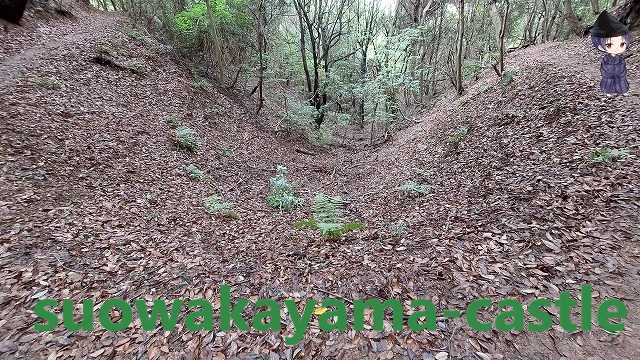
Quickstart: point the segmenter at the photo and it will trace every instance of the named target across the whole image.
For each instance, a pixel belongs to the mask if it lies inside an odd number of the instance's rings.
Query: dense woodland
[[[194,76],[210,79],[219,87],[235,90],[250,98],[256,112],[267,112],[279,120],[279,125],[310,131],[321,141],[337,126],[354,125],[371,130],[371,142],[382,139],[407,124],[414,114],[428,107],[440,96],[453,89],[460,95],[465,91],[465,85],[478,79],[485,70],[493,71],[504,82],[509,82],[518,70],[504,67],[504,55],[512,50],[546,42],[562,40],[585,33],[601,11],[608,9],[635,28],[640,20],[638,0],[622,4],[615,0],[525,0],[480,1],[402,0],[214,0],[199,1],[183,0],[92,0],[99,9],[125,11],[149,32],[162,38],[193,63]]]

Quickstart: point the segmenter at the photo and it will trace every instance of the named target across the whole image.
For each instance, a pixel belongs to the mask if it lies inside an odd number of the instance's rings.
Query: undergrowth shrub
[[[178,128],[180,119],[180,117],[176,115],[168,115],[164,117],[164,120],[168,123],[169,123],[172,128]]]
[[[505,69],[502,73],[500,80],[500,84],[503,86],[507,86],[509,84],[513,81],[513,79],[517,73],[517,69],[513,68],[509,68],[511,69]]]
[[[395,238],[401,238],[407,235],[408,231],[408,229],[404,221],[400,220],[396,222],[395,222],[390,225],[390,229],[391,235]]]
[[[198,2],[177,14],[174,19],[180,45],[184,48],[189,50],[193,50],[202,44],[204,40],[207,27],[208,27],[208,20],[206,16],[206,4],[203,2]]]
[[[190,164],[187,168],[187,172],[190,178],[201,180],[204,178],[204,174],[198,167],[193,164]]]
[[[319,192],[314,198],[313,207],[313,218],[308,220],[297,222],[293,224],[294,228],[299,229],[299,228],[308,227],[319,230],[322,236],[332,239],[338,238],[344,234],[356,230],[365,228],[360,222],[350,222],[346,223],[342,215],[344,203],[341,196],[329,197]]]
[[[428,193],[431,189],[432,187],[431,185],[419,184],[413,181],[407,181],[406,183],[402,185],[395,188],[395,190],[413,194],[424,194]]]
[[[142,63],[132,60],[127,60],[124,64],[123,66],[134,73],[139,74],[143,74],[147,71],[145,67]]]
[[[610,163],[616,160],[623,160],[630,156],[629,150],[623,149],[602,148],[597,150],[593,151],[589,154],[588,163],[591,164],[606,163]]]
[[[138,29],[132,27],[126,26],[116,26],[116,29],[131,38],[142,42],[145,43],[147,42],[147,35],[142,31]]]
[[[188,127],[182,126],[177,128],[175,134],[175,140],[178,147],[182,148],[189,151],[196,151],[199,146],[199,142],[196,135],[195,131]]]
[[[225,202],[218,194],[213,194],[205,199],[205,207],[208,213],[212,215],[224,215],[230,217],[234,219],[238,219],[240,218],[238,214],[231,210],[226,210],[235,204],[229,202]]]
[[[449,137],[449,143],[454,146],[458,146],[460,143],[466,136],[468,134],[469,126],[468,124],[462,124],[464,125],[460,125],[458,129],[453,135]]]
[[[270,179],[270,186],[271,192],[267,199],[268,204],[275,208],[287,211],[296,206],[302,205],[304,203],[304,199],[294,196],[293,187],[288,181],[286,177],[287,173],[287,167],[278,165],[276,171],[276,176]]]
[[[45,78],[39,77],[41,78],[36,79],[36,84],[41,87],[52,90],[56,90],[60,88],[60,84],[55,80],[53,79]]]

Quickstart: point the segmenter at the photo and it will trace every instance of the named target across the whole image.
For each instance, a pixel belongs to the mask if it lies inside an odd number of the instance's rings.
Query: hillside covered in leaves
[[[252,115],[235,95],[216,88],[122,15],[76,8],[72,16],[43,20],[0,35],[0,349],[1,358],[65,359],[633,359],[640,344],[640,250],[640,81],[637,50],[628,51],[630,95],[607,98],[598,93],[600,55],[586,38],[528,47],[506,56],[508,68],[517,69],[500,79],[489,69],[459,97],[450,93],[411,126],[377,148],[353,145],[314,147],[296,133],[273,132],[267,119]],[[439,317],[437,331],[392,331],[390,316],[385,321],[385,331],[322,332],[316,315],[300,344],[285,346],[283,337],[294,333],[291,317],[282,313],[281,331],[187,331],[181,324],[173,331],[143,331],[138,318],[124,331],[68,331],[61,327],[44,333],[34,331],[34,304],[40,299],[93,299],[96,306],[108,299],[205,299],[220,306],[219,285],[231,285],[233,299],[296,300],[302,309],[306,300],[339,299],[350,305],[356,299],[399,299],[404,305],[417,298],[431,299],[439,311],[464,308],[476,298],[517,299],[524,303],[543,296],[552,300],[568,289],[576,299],[582,284],[592,284],[594,305],[608,298],[622,299],[628,307],[625,331],[610,333],[601,330],[567,332],[558,325],[558,314],[549,308],[555,326],[546,332],[477,332],[460,320]],[[293,224],[313,217],[312,204],[317,193],[342,197],[344,222],[360,222],[364,228],[330,240],[314,228],[295,229]],[[284,166],[293,194],[305,202],[283,212],[267,202],[278,166]],[[248,320],[258,311],[249,305],[243,315]]]

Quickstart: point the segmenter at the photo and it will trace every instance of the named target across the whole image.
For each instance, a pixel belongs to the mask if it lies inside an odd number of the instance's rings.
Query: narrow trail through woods
[[[38,21],[0,36],[0,320],[0,352],[10,358],[73,358],[180,359],[291,358],[300,347],[306,359],[426,359],[445,351],[451,359],[611,359],[633,359],[640,345],[640,228],[640,63],[635,49],[629,58],[630,97],[602,98],[598,90],[600,56],[585,39],[529,47],[510,55],[507,65],[519,69],[511,85],[500,86],[494,74],[487,73],[461,97],[444,99],[419,123],[396,135],[391,142],[375,149],[314,148],[294,136],[271,133],[252,114],[212,88],[197,88],[188,70],[172,61],[165,47],[147,37],[132,37],[116,29],[133,28],[130,20],[121,15],[74,9],[76,17]],[[459,320],[440,318],[437,331],[321,332],[315,319],[301,344],[287,348],[281,339],[295,330],[287,315],[282,318],[282,332],[230,332],[142,331],[139,321],[123,331],[68,332],[61,327],[46,333],[35,333],[33,306],[38,299],[184,299],[204,298],[216,304],[219,284],[232,284],[234,299],[356,299],[431,299],[441,310],[463,309],[476,298],[532,300],[541,297],[554,298],[567,289],[576,298],[582,283],[594,285],[594,304],[609,298],[623,299],[630,310],[625,331],[611,335],[599,329],[569,333],[558,326],[558,313],[551,308],[555,326],[547,332],[476,332]],[[362,221],[367,228],[332,243],[310,230],[294,230],[291,223],[311,217],[310,202],[316,192],[345,197],[347,219]],[[297,195],[305,197],[307,204],[290,212],[276,212],[265,201],[277,165],[286,165]],[[198,153],[189,153],[175,147],[169,116],[196,131],[202,143]],[[594,166],[586,164],[590,151],[603,147],[628,149],[633,156],[623,161]],[[231,202],[241,220],[210,216],[204,209],[204,199],[214,193]],[[420,197],[393,190],[407,181],[432,185],[434,190]],[[464,123],[470,130],[457,147],[447,139]],[[193,163],[205,172],[205,181],[190,180],[185,169]],[[58,89],[38,85],[39,78],[58,83]],[[111,60],[117,67],[96,63],[96,55]],[[130,71],[126,64],[139,64],[145,72]],[[258,310],[248,307],[243,316],[249,320]]]

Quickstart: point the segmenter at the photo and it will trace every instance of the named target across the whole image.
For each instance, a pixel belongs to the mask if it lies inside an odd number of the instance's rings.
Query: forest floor
[[[339,147],[316,148],[292,135],[270,132],[264,122],[212,88],[197,87],[189,71],[172,61],[166,48],[131,29],[131,21],[119,14],[74,9],[75,18],[40,20],[0,35],[0,358],[40,359],[463,359],[636,359],[640,338],[640,60],[637,50],[628,53],[630,96],[602,97],[598,90],[600,54],[584,39],[529,47],[509,55],[506,66],[519,68],[512,82],[504,87],[490,71],[458,98],[447,97],[419,122],[379,148]],[[477,332],[460,319],[438,318],[436,331],[392,331],[390,313],[384,321],[386,331],[320,331],[316,314],[300,344],[287,346],[282,338],[295,332],[289,315],[281,314],[281,331],[189,331],[183,327],[184,308],[175,331],[143,331],[138,318],[125,330],[111,333],[97,324],[93,331],[69,332],[61,324],[51,332],[36,332],[34,306],[39,299],[94,299],[96,306],[109,299],[208,299],[218,311],[221,284],[232,285],[232,299],[297,300],[300,310],[307,299],[398,299],[404,304],[418,298],[433,300],[439,314],[448,309],[464,310],[474,299],[516,299],[525,304],[537,298],[555,299],[565,290],[578,300],[582,284],[592,284],[593,312],[607,298],[621,299],[629,308],[624,331],[607,333],[596,324],[591,331],[565,331],[560,325],[556,307],[547,308],[554,325],[548,331]],[[363,222],[367,230],[353,232],[338,241],[326,240],[310,229],[295,230],[291,223],[311,217],[311,201],[316,192],[341,196],[349,202],[344,212],[349,220]],[[269,207],[265,200],[277,165],[286,165],[297,195],[306,198],[305,206],[283,213]],[[202,144],[195,154],[176,148],[170,117],[196,130]],[[207,214],[203,199],[215,193],[232,202],[240,220]],[[593,165],[587,163],[590,152],[603,147],[628,149],[632,155],[623,161]],[[434,186],[423,196],[404,194],[394,189],[409,180]],[[206,173],[204,181],[190,179],[185,168],[193,163]],[[455,147],[449,140],[461,124],[469,124],[468,132]],[[242,316],[250,320],[257,310],[249,305]],[[480,311],[490,321],[498,309]],[[216,330],[220,315],[214,310]]]

